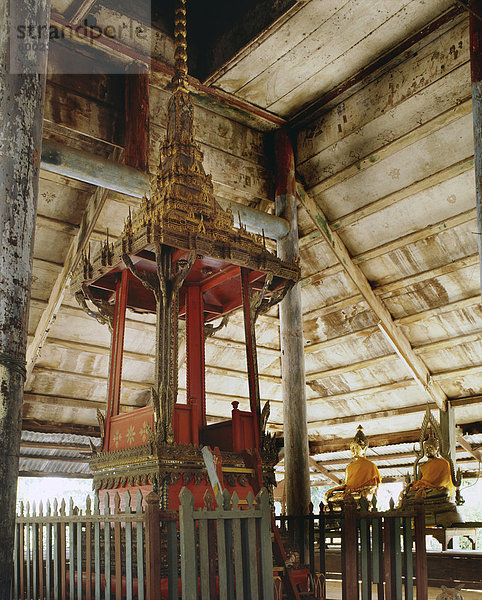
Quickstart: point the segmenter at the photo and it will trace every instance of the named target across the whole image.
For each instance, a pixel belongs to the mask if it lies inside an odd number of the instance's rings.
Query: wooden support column
[[[125,115],[126,125],[125,148],[125,164],[148,173],[148,151],[149,141],[148,137],[149,119],[149,77],[147,66],[142,66],[136,63],[131,63],[128,68],[126,73],[125,98]]]
[[[474,161],[476,184],[476,196],[478,235],[478,240],[480,267],[480,280],[482,286],[482,4],[481,0],[469,0],[470,16],[470,48],[473,114],[474,146]]]
[[[445,411],[439,410],[440,425],[440,429],[442,437],[441,447],[440,449],[443,456],[448,459],[450,458],[456,470],[456,425],[453,405],[449,399],[447,402],[447,410]]]
[[[306,409],[305,374],[301,292],[299,282],[289,290],[280,305],[280,328],[284,435],[287,514],[291,516],[309,515],[310,493],[309,456]],[[275,134],[275,148],[277,168],[276,213],[290,222],[290,233],[278,242],[278,255],[282,260],[293,261],[298,258],[298,238],[294,158],[293,150],[286,131],[282,129]]]
[[[104,440],[104,450],[107,450],[107,446],[109,442],[110,418],[119,414],[122,373],[122,369],[124,342],[128,285],[129,272],[126,268],[122,273],[121,279],[117,283],[116,289],[114,314],[112,328],[108,394],[106,416],[106,428]]]
[[[206,424],[205,389],[204,331],[204,316],[202,291],[199,285],[187,286],[186,303],[186,346],[187,368],[187,402],[191,406],[192,416],[191,425],[192,429],[191,438],[194,444],[199,444],[199,429]]]
[[[245,268],[241,268],[241,277],[244,319],[248,381],[250,404],[251,411],[255,418],[255,444],[257,449],[260,450],[260,419],[261,415],[260,402],[259,382],[258,377],[256,343],[254,315],[251,306],[251,295],[249,283],[249,270]]]
[[[45,87],[48,35],[35,40],[38,45],[36,52],[26,50],[27,39],[19,39],[17,26],[35,26],[35,32],[48,32],[50,5],[49,0],[18,0],[14,2],[3,1],[0,5],[0,144],[3,153],[0,162],[0,282],[2,290],[0,297],[0,559],[0,600],[10,599],[17,483],[27,336],[28,304],[30,297],[33,245],[37,202]]]

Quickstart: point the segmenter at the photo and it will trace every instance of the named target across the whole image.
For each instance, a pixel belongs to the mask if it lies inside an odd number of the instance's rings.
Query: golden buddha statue
[[[358,508],[360,508],[360,499],[365,498],[371,507],[373,497],[381,481],[381,477],[378,469],[374,463],[365,457],[366,451],[368,447],[368,440],[363,432],[363,427],[359,425],[356,433],[350,445],[350,449],[352,456],[352,460],[346,468],[344,484],[330,489],[326,494],[326,500],[330,510],[342,510],[344,502],[350,495],[356,503]]]
[[[420,466],[420,478],[408,485],[406,491],[406,495],[410,494],[424,498],[429,497],[451,497],[456,489],[452,479],[450,463],[443,457],[439,455],[439,443],[436,437],[431,436],[423,443],[424,453],[428,460]]]
[[[423,452],[418,455],[420,459],[423,455],[428,459],[417,469],[415,464],[417,479],[409,484],[402,494],[400,507],[410,509],[414,503],[423,502],[424,506],[427,526],[440,526],[447,527],[462,520],[452,499],[454,493],[456,489],[452,475],[451,463],[445,458],[439,455],[440,441],[431,434],[423,443]]]

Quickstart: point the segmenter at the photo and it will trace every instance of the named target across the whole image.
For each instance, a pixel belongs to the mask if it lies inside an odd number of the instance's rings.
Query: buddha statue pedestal
[[[344,485],[329,489],[325,497],[329,511],[342,511],[344,503],[350,496],[355,503],[358,510],[361,508],[360,501],[364,498],[368,504],[369,509],[373,508],[373,498],[381,481],[380,474],[376,465],[364,456],[368,447],[368,440],[364,434],[362,426],[360,425],[354,438],[350,445],[350,449],[352,456],[352,460],[346,468]]]
[[[423,500],[426,522],[426,526],[437,526],[448,527],[463,520],[457,511],[456,505],[451,499],[455,490],[452,478],[450,463],[438,454],[439,448],[439,441],[433,437],[429,437],[423,444],[424,453],[428,460],[420,466],[420,475],[418,479],[408,485],[402,496],[401,503],[401,508],[408,509],[412,508],[415,503]]]

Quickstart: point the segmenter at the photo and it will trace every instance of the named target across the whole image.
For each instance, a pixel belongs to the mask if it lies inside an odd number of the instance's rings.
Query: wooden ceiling
[[[326,452],[340,450],[362,422],[369,437],[384,436],[385,444],[412,442],[428,400],[435,409],[437,400],[453,399],[458,424],[477,434],[482,420],[482,322],[477,248],[468,27],[468,15],[460,2],[407,0],[309,0],[285,3],[276,18],[259,17],[260,31],[251,25],[250,38],[231,21],[224,37],[218,24],[216,41],[205,42],[211,57],[223,57],[224,64],[206,61],[196,72],[207,74],[204,81],[193,79],[196,135],[204,153],[206,171],[212,173],[216,196],[273,211],[274,183],[271,131],[286,122],[292,129],[300,183],[299,222],[309,430],[314,454],[328,461]],[[93,253],[108,229],[111,236],[119,235],[130,207],[136,208],[139,200],[41,170],[29,328],[28,377],[25,388],[24,430],[96,435],[96,410],[105,408],[110,336],[108,329],[85,315],[68,291],[70,269],[79,258],[77,235],[89,228]],[[122,162],[124,130],[124,76],[106,73],[105,65],[116,65],[118,73],[147,50],[127,42],[113,46],[108,39],[87,40],[80,35],[70,44],[51,44],[43,138]],[[211,418],[228,417],[233,399],[246,406],[248,395],[241,314],[233,316],[228,326],[206,342],[207,404]],[[153,317],[128,313],[121,410],[147,403],[154,365]],[[153,35],[150,87],[150,172],[156,171],[160,141],[164,137],[173,47],[169,24],[163,27],[159,15]],[[271,428],[282,431],[278,314],[275,310],[260,319],[257,328],[261,397],[271,402]],[[94,18],[97,24],[122,23],[121,3],[86,0],[52,0],[52,25],[60,30],[69,23]],[[181,397],[186,386],[183,349],[179,357]],[[94,220],[88,207],[94,202],[102,207]],[[202,39],[197,36],[196,53],[202,56]]]

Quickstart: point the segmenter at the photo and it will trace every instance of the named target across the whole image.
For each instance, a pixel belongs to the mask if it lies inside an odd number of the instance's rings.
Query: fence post
[[[146,565],[147,587],[147,600],[161,600],[161,591],[160,582],[161,578],[160,557],[161,552],[160,543],[160,521],[159,498],[154,492],[150,492],[146,498],[145,522],[146,526]]]
[[[422,500],[415,503],[415,539],[416,561],[416,574],[417,600],[427,600],[428,596],[427,567],[426,550],[425,525],[425,512]]]
[[[183,487],[179,495],[180,504],[179,514],[180,536],[181,569],[182,589],[182,600],[196,600],[197,596],[197,591],[196,570],[195,566],[196,562],[194,518],[193,510],[194,502],[194,497],[187,487]]]
[[[392,542],[390,528],[390,521],[389,517],[385,516],[383,522],[383,563],[385,587],[385,600],[395,600],[392,595],[393,591],[392,579],[393,569],[392,565],[393,557],[391,542]]]
[[[357,600],[358,596],[357,550],[357,538],[356,515],[356,505],[352,497],[348,496],[344,503],[344,530],[343,534],[344,552],[344,572],[342,576],[345,582],[346,596],[344,600]]]
[[[261,568],[263,596],[263,600],[274,600],[273,575],[273,568],[272,545],[270,525],[271,523],[271,512],[268,491],[263,487],[257,495],[258,506],[261,513],[260,535],[261,553]]]
[[[122,528],[120,522],[116,521],[113,528],[114,530],[114,570],[115,592],[115,596],[116,600],[122,600]],[[114,514],[120,514],[120,496],[117,490],[114,496]]]

